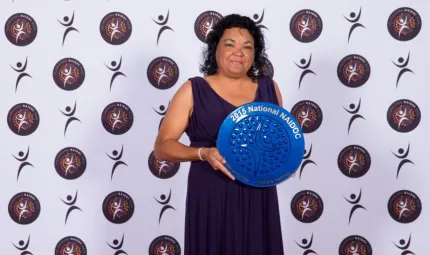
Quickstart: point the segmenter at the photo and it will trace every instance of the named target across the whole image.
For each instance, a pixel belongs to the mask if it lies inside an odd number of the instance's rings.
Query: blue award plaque
[[[237,108],[226,117],[221,126],[217,138],[217,147],[221,155],[225,158],[226,162],[225,166],[237,180],[245,184],[256,187],[267,187],[277,185],[288,179],[298,168],[301,164],[305,149],[304,136],[301,127],[293,115],[283,108],[275,104],[264,102],[255,102],[243,105]]]

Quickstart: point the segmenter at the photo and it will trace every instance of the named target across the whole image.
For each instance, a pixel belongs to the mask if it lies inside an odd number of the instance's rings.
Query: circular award
[[[228,115],[223,122],[219,130],[217,138],[217,147],[221,155],[225,158],[226,162],[225,166],[231,172],[235,179],[245,184],[256,187],[267,187],[277,185],[288,179],[297,170],[301,163],[304,153],[305,145],[303,132],[298,122],[288,111],[281,107],[271,103],[263,102],[252,102],[254,103],[245,104],[237,108]]]

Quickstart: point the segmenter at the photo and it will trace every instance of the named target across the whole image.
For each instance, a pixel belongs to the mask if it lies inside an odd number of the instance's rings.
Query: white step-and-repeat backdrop
[[[183,254],[184,225],[186,185],[189,163],[159,162],[152,155],[155,137],[173,94],[187,78],[199,75],[198,69],[205,32],[223,16],[232,13],[247,15],[257,22],[267,37],[268,69],[281,88],[285,108],[295,113],[306,134],[306,154],[296,177],[281,184],[278,188],[285,250],[285,254],[384,254],[430,254],[428,243],[430,216],[427,210],[430,199],[428,164],[430,105],[427,63],[429,58],[430,31],[427,25],[430,9],[427,1],[258,1],[236,2],[223,0],[206,2],[192,0],[149,2],[132,0],[54,1],[3,0],[0,7],[0,19],[4,29],[0,38],[0,68],[1,72],[0,101],[0,159],[2,163],[0,183],[0,244],[3,254],[78,254]],[[170,252],[160,253],[159,246],[172,245]],[[180,142],[189,143],[185,134]]]

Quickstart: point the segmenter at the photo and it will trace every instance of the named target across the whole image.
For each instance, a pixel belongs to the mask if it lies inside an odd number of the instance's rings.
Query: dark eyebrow
[[[235,42],[233,39],[226,39],[223,41],[230,41]],[[246,41],[245,44],[249,44],[247,43],[254,44],[250,41]]]

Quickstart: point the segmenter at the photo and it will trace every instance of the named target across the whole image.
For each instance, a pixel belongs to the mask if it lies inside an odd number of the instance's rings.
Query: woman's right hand
[[[205,148],[201,149],[201,155],[204,161],[206,161],[212,166],[214,170],[220,170],[230,178],[233,180],[235,180],[234,176],[230,173],[230,171],[223,165],[227,162],[225,160],[219,152],[217,148],[213,147],[211,148]]]

